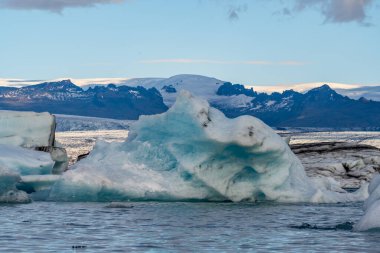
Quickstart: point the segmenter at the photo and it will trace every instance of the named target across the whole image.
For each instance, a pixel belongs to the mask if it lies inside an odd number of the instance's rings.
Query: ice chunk
[[[3,167],[20,174],[21,175],[34,175],[51,174],[53,169],[54,163],[49,153],[31,150],[20,147],[5,145],[0,144],[0,167]]]
[[[20,112],[14,111],[6,111],[0,110],[0,144],[5,144],[9,145],[27,147],[52,146],[54,139],[55,121],[54,116],[48,113]]]
[[[196,98],[187,92],[182,92],[178,97],[176,103],[165,113],[158,115],[141,117],[139,121],[132,126],[127,141],[123,143],[110,143],[98,142],[89,156],[76,164],[73,170],[66,172],[53,187],[50,196],[50,200],[75,201],[118,201],[131,199],[148,200],[212,200],[253,201],[266,200],[284,202],[330,202],[363,200],[366,196],[366,189],[354,194],[333,191],[332,183],[316,183],[308,178],[301,163],[281,137],[261,121],[251,116],[244,116],[234,119],[228,119],[219,111],[210,107],[206,101]]]
[[[0,203],[26,203],[30,202],[30,199],[28,195],[24,192],[16,189],[16,185],[20,180],[20,176],[15,172],[0,166]]]
[[[379,229],[380,231],[380,176],[378,173],[372,180],[368,188],[369,193],[370,195],[366,201],[365,200],[364,207],[363,207],[365,212],[364,215],[355,226],[355,230],[362,231],[364,231],[372,229]]]
[[[35,192],[45,190],[50,190],[51,186],[60,178],[60,175],[31,175],[27,176],[21,176],[21,179],[19,184],[18,185],[18,189],[24,188],[26,191],[30,191]]]

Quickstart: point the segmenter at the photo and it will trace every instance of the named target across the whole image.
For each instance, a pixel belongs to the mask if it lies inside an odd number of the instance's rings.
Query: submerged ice
[[[193,97],[189,92],[182,92],[173,106],[165,113],[158,115],[141,117],[139,121],[132,126],[127,141],[123,143],[112,143],[98,142],[89,156],[76,164],[73,169],[66,172],[54,185],[49,196],[49,200],[64,201],[110,201],[135,200],[177,200],[250,201],[267,200],[283,202],[336,202],[364,200],[367,191],[363,188],[359,193],[351,194],[344,192],[330,180],[312,180],[306,176],[303,166],[281,137],[261,121],[251,116],[244,116],[229,120],[219,111],[210,107],[206,101]]]

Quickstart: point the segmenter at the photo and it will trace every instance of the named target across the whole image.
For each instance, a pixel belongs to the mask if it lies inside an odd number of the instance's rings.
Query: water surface
[[[285,252],[340,252],[344,251],[357,252],[377,252],[380,241],[380,233],[372,232],[352,232],[349,222],[355,222],[362,214],[361,203],[318,205],[306,204],[234,203],[129,202],[125,205],[132,208],[107,208],[107,203],[69,203],[36,202],[26,205],[0,205],[0,246],[2,251],[15,252],[132,252],[200,252],[204,251],[223,252],[251,251],[258,252],[278,251]]]

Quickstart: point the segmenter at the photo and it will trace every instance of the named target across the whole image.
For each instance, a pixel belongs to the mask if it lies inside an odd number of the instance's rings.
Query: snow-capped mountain
[[[216,96],[216,91],[219,89],[217,88],[225,82],[214,78],[197,75],[178,75],[165,79],[148,78],[132,79],[126,81],[121,84],[134,87],[138,86],[142,86],[146,88],[150,88],[154,87],[159,90],[163,97],[164,101],[167,105],[172,105],[175,101],[177,95],[179,91],[184,90],[190,91],[193,95],[198,96],[205,98],[209,100]]]
[[[253,115],[261,119],[270,125],[274,126],[295,127],[336,127],[343,128],[366,127],[368,128],[380,126],[380,102],[372,101],[363,98],[356,100],[350,98],[339,94],[327,85],[312,89],[305,93],[300,93],[292,90],[288,90],[281,93],[275,92],[271,94],[261,93],[257,93],[252,95],[251,105],[244,108],[235,109],[229,108],[221,108],[228,116],[233,117],[241,115]]]
[[[48,82],[19,88],[9,87],[0,87],[0,108],[4,110],[37,111],[37,112],[46,111],[57,114],[64,114],[88,116],[122,119],[136,119],[143,114],[155,114],[163,112],[167,110],[167,106],[163,103],[163,100],[159,92],[154,88],[146,89],[142,87],[137,87],[117,86],[110,84],[107,86],[99,86],[85,90],[75,85],[69,79],[57,82]]]
[[[198,75],[194,75],[182,74],[183,75],[178,75],[165,79],[142,78],[138,79],[131,79],[121,83],[124,85],[136,87],[137,86],[142,86],[146,88],[150,88],[155,87],[162,95],[166,105],[170,106],[174,103],[178,93],[182,90],[190,91],[194,95],[205,99],[214,105],[219,105],[224,108],[237,108],[249,106],[252,98],[243,94],[236,94],[236,96],[231,96],[224,94],[218,94],[218,88],[227,82],[215,78]]]
[[[69,79],[57,82],[48,82],[19,88],[11,87],[0,87],[0,109],[46,111],[53,113],[133,120],[144,114],[156,114],[166,111],[173,103],[181,90],[188,90],[194,95],[207,99],[214,106],[221,110],[229,117],[236,117],[242,115],[254,115],[272,126],[285,127],[319,127],[360,128],[377,129],[380,125],[380,102],[373,101],[363,98],[356,100],[339,94],[326,84],[303,93],[292,90],[268,93],[257,92],[254,88],[248,88],[240,84],[234,84],[214,78],[196,75],[178,75],[167,79],[155,78],[127,79],[117,84],[100,85],[90,84],[88,89],[84,89],[75,85]]]
[[[303,83],[290,85],[268,86],[255,86],[255,91],[267,93],[277,92],[281,92],[292,89],[293,90],[302,93],[304,93],[310,90],[321,86],[327,84],[339,94],[349,97],[353,99],[359,99],[362,97],[371,100],[376,101],[380,101],[380,85],[367,85],[351,84],[328,82],[318,82],[314,83]]]

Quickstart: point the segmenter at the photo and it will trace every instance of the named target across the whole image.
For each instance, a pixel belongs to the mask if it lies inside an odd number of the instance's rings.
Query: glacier
[[[184,201],[260,201],[329,203],[364,200],[368,196],[366,184],[356,193],[348,193],[338,187],[334,179],[322,179],[314,180],[306,176],[303,166],[281,137],[259,119],[249,116],[243,116],[233,119],[226,118],[223,113],[211,107],[207,101],[194,97],[188,92],[182,91],[174,104],[167,112],[157,115],[140,117],[139,121],[131,126],[127,140],[122,143],[112,143],[98,142],[88,157],[80,161],[70,170],[64,173],[54,184],[47,199],[54,201],[116,201],[139,200]]]

